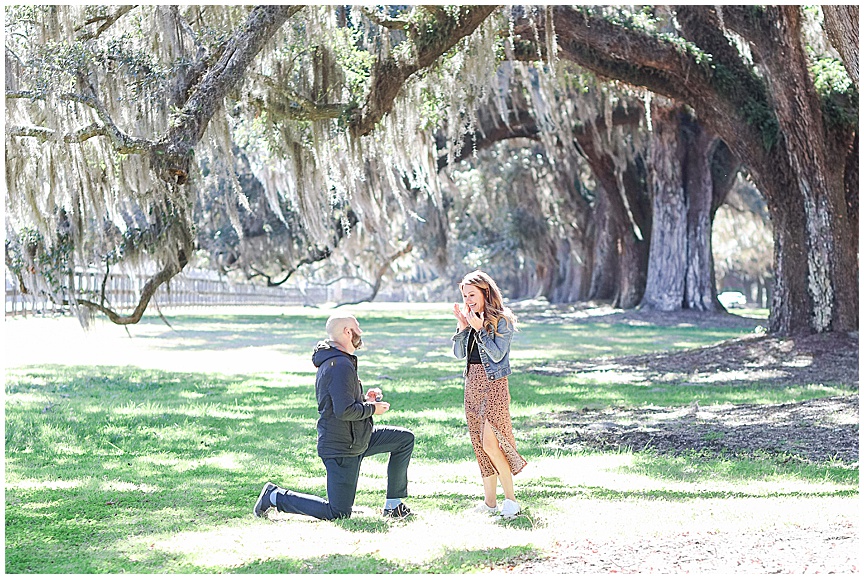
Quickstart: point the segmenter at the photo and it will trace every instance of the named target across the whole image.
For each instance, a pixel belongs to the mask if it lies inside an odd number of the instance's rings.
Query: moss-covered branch
[[[227,94],[241,82],[248,66],[281,26],[304,6],[258,6],[251,11],[245,23],[230,40],[220,58],[205,74],[184,105],[173,125],[159,142],[150,159],[164,180],[182,184],[187,181],[193,148],[201,138],[207,125]]]
[[[364,104],[349,121],[350,133],[357,138],[371,133],[375,126],[392,108],[396,98],[405,82],[415,73],[433,65],[438,58],[455,46],[458,42],[472,33],[498,7],[494,6],[460,6],[453,10],[438,10],[430,11],[422,10],[423,16],[411,22],[407,31],[413,42],[414,56],[408,60],[402,60],[390,55],[376,61],[372,73],[371,88]]]

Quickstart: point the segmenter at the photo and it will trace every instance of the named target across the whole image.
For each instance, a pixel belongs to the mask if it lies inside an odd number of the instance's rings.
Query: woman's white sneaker
[[[485,501],[480,501],[472,510],[472,512],[487,514],[491,515],[495,515],[499,514],[499,509],[497,505],[494,507],[490,507],[486,505]]]
[[[517,516],[521,510],[519,504],[512,500],[508,499],[504,499],[500,511],[502,518],[513,518]]]

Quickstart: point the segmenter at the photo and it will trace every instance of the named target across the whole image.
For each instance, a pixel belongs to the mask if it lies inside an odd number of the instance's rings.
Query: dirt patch
[[[743,534],[721,532],[683,532],[669,536],[640,537],[626,543],[593,541],[569,542],[559,545],[554,555],[544,559],[516,559],[495,569],[496,573],[543,574],[598,573],[708,573],[751,574],[858,573],[858,530],[849,523],[830,523],[819,527],[787,527]]]
[[[857,390],[859,378],[858,367],[858,335],[849,333],[830,333],[797,337],[777,338],[756,334],[697,349],[612,358],[599,358],[587,361],[560,361],[528,369],[533,372],[552,375],[565,375],[577,372],[584,376],[598,378],[607,373],[614,372],[624,375],[626,381],[661,387],[665,384],[699,384],[703,385],[742,386],[755,382],[779,387],[819,384],[846,385],[852,390]]]
[[[629,449],[636,451],[651,450],[661,454],[678,455],[698,454],[706,457],[735,456],[761,457],[780,456],[787,460],[800,460],[812,462],[840,461],[847,464],[857,463],[859,448],[858,425],[859,399],[857,395],[817,399],[796,403],[761,405],[750,404],[676,408],[644,407],[629,409],[618,408],[555,413],[550,422],[564,427],[563,433],[548,441],[551,445],[565,449],[615,451]]]

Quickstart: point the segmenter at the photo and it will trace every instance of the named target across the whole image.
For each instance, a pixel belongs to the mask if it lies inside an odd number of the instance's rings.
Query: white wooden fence
[[[230,283],[226,280],[217,278],[211,272],[193,271],[181,274],[159,287],[148,306],[148,313],[154,313],[156,307],[162,310],[178,307],[202,307],[258,305],[282,306],[291,305],[318,305],[330,302],[344,302],[364,299],[371,291],[364,287],[344,288],[337,285],[298,287],[267,287],[262,285]],[[68,313],[68,307],[57,305],[46,296],[25,295],[20,292],[16,280],[7,273],[5,288],[6,316],[27,315],[50,315]],[[128,314],[137,306],[143,286],[148,280],[148,276],[110,274],[105,284],[106,305],[119,313]],[[90,300],[99,303],[104,274],[96,272],[77,272],[75,276],[75,286],[79,294],[92,292]],[[382,296],[377,299],[400,299],[396,295]]]

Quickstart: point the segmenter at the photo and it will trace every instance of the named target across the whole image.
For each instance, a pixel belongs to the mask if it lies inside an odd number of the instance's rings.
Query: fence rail
[[[316,305],[331,302],[344,302],[361,300],[369,295],[369,290],[362,287],[341,287],[337,285],[298,287],[269,287],[251,284],[238,284],[215,278],[208,272],[184,272],[158,288],[147,308],[147,313],[155,313],[157,307],[161,310],[180,307],[244,306],[259,305],[278,306],[301,305]],[[150,277],[143,275],[110,274],[106,280],[103,274],[96,272],[77,272],[73,278],[77,295],[91,295],[91,301],[100,302],[103,283],[105,284],[106,306],[118,312],[127,312],[137,306],[143,286]],[[7,273],[5,291],[5,316],[28,315],[51,315],[68,313],[69,308],[55,303],[47,296],[22,294],[15,279]],[[389,295],[378,298],[399,300],[401,296]]]

